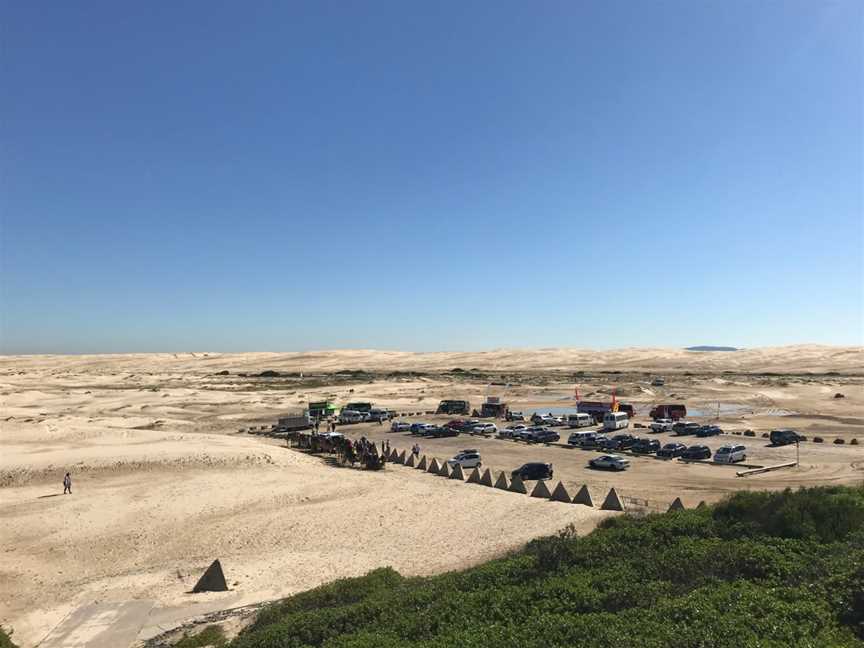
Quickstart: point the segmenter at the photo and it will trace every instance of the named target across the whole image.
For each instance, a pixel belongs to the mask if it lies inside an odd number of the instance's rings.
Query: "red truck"
[[[651,409],[649,415],[653,420],[664,419],[678,420],[686,417],[687,413],[686,406],[682,404],[660,404],[662,405],[657,405]]]

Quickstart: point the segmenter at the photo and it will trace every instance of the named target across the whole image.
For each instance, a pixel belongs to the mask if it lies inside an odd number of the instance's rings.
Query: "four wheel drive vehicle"
[[[536,425],[553,425],[556,419],[550,414],[541,415],[541,414],[534,413],[531,417],[531,421]]]
[[[678,421],[673,425],[673,431],[676,435],[680,436],[685,435],[696,434],[701,427],[698,423]]]
[[[635,443],[636,439],[634,436],[627,434],[619,434],[607,439],[601,447],[607,450],[621,450],[630,448]]]
[[[685,452],[687,448],[684,444],[676,443],[670,443],[665,445],[657,452],[657,456],[660,457],[672,458],[681,456]]]
[[[603,420],[603,426],[604,430],[611,431],[628,428],[629,424],[629,416],[624,412],[619,411],[617,412],[609,412],[604,415]]]
[[[411,424],[407,422],[394,421],[391,423],[390,432],[406,432],[411,430]]]
[[[797,432],[791,429],[779,429],[770,431],[770,440],[773,446],[777,446],[788,445],[786,444],[796,443],[800,438]]]
[[[534,433],[546,430],[547,428],[540,426],[532,426],[528,427],[513,435],[513,438],[524,441],[529,439]]]
[[[630,450],[635,453],[642,454],[652,454],[657,452],[661,447],[660,441],[656,439],[637,439],[635,443],[631,446]]]
[[[524,480],[530,480],[551,479],[553,476],[553,471],[552,464],[544,463],[526,463],[519,468],[511,472],[511,477],[519,476]]]
[[[357,411],[351,410],[342,410],[339,416],[339,422],[346,424],[355,423],[359,423],[363,421],[364,417],[363,413]]]
[[[368,420],[375,422],[389,420],[390,416],[389,411],[373,408],[369,412]]]
[[[498,438],[519,438],[516,436],[528,428],[524,425],[519,424],[511,426],[502,429],[498,431]]]
[[[596,432],[590,431],[584,431],[582,432],[574,432],[569,435],[567,443],[574,446],[581,447],[588,447],[589,444],[593,445],[596,441],[597,436]]]
[[[472,434],[488,435],[497,433],[498,430],[496,425],[492,423],[478,423],[470,428],[468,431]]]
[[[696,436],[702,438],[712,436],[720,435],[724,432],[719,426],[715,425],[706,425],[700,427],[696,432]]]
[[[481,466],[481,458],[479,453],[475,450],[468,450],[459,453],[446,462],[452,467],[459,465],[465,468],[473,468]]]
[[[566,418],[566,424],[571,428],[576,428],[593,426],[595,424],[592,416],[586,413],[579,413],[575,414],[569,414]]]
[[[436,427],[428,428],[424,431],[423,436],[432,438],[451,437],[458,437],[461,431],[451,428],[434,426]]]
[[[652,432],[668,432],[673,430],[674,422],[670,419],[663,418],[655,420],[649,426]]]
[[[629,460],[623,457],[616,455],[604,455],[599,457],[594,458],[589,461],[589,467],[616,470],[622,471],[629,467]]]
[[[419,422],[417,423],[411,423],[410,430],[411,434],[420,435],[424,433],[427,428],[435,427],[434,425],[426,423]]]
[[[560,440],[560,435],[555,431],[546,429],[542,429],[531,433],[525,440],[529,442],[544,442],[542,443],[556,442]]]
[[[746,448],[742,445],[727,445],[719,448],[714,454],[713,461],[717,463],[733,463],[743,461],[746,459]]]
[[[707,459],[711,457],[711,450],[707,446],[701,445],[694,445],[689,447],[681,454],[681,458],[690,460],[701,459]]]
[[[463,432],[468,431],[471,427],[481,422],[473,419],[456,419],[449,422],[445,424],[445,427],[453,428]]]
[[[525,418],[522,412],[516,412],[508,411],[504,418],[508,421],[524,421]]]
[[[580,447],[584,449],[599,449],[605,447],[605,444],[609,441],[608,437],[601,435],[596,435],[593,437],[589,437],[582,441]]]

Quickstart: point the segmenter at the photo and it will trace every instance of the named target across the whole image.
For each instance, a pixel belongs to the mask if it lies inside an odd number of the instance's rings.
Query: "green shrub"
[[[211,625],[204,628],[201,632],[191,635],[187,634],[177,643],[175,644],[175,648],[199,648],[213,646],[220,648],[227,645],[227,641],[222,628],[216,625]]]
[[[0,626],[0,648],[17,648],[16,644],[13,643],[11,639],[12,631],[11,629],[8,630]]]
[[[379,569],[360,578],[344,579],[271,605],[230,645],[234,648],[358,648],[519,646],[523,648],[584,647],[706,648],[811,646],[864,647],[864,488],[825,487],[781,492],[741,492],[712,507],[641,517],[618,516],[603,522],[594,532],[580,539],[571,527],[552,537],[534,540],[521,552],[463,571],[425,578],[404,578],[390,569]]]

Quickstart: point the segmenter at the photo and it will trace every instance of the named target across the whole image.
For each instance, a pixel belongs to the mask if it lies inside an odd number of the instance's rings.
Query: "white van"
[[[604,415],[603,422],[603,430],[612,431],[622,429],[629,427],[629,418],[625,412],[608,412]]]
[[[592,416],[587,413],[579,413],[575,414],[567,414],[566,424],[571,428],[577,428],[590,426],[594,426],[594,420]]]
[[[568,444],[578,447],[582,447],[588,445],[592,446],[596,444],[597,433],[593,431],[583,431],[581,432],[575,432],[571,433],[568,439]]]

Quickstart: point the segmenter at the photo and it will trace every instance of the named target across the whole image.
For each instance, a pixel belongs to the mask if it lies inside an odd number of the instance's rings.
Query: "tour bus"
[[[609,412],[604,415],[603,422],[603,428],[608,431],[612,431],[627,428],[629,425],[629,418],[626,412]]]
[[[594,425],[594,419],[590,414],[582,412],[583,413],[572,414],[568,414],[566,420],[567,425],[571,428],[585,427]]]

